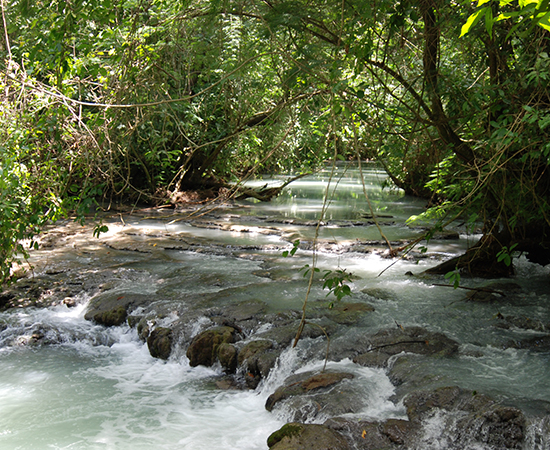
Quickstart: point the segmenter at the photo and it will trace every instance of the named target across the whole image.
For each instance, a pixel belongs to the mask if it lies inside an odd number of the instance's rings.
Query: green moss
[[[287,437],[291,438],[297,436],[301,434],[303,430],[303,425],[296,423],[288,423],[281,428],[270,435],[267,440],[267,444],[269,448],[270,448],[282,440],[283,438]]]

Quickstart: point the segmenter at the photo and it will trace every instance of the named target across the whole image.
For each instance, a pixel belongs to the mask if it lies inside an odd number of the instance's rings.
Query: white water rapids
[[[107,328],[83,319],[89,295],[83,288],[73,309],[61,303],[62,298],[52,298],[51,308],[17,308],[0,313],[0,450],[83,449],[250,450],[267,449],[266,438],[288,421],[284,411],[268,412],[264,407],[267,398],[292,373],[322,368],[323,361],[304,359],[305,349],[317,343],[304,338],[296,349],[285,349],[271,375],[255,390],[220,390],[215,383],[223,377],[221,368],[190,367],[184,349],[165,361],[150,357],[148,348],[128,325]],[[326,171],[290,184],[281,197],[266,205],[243,201],[240,207],[219,211],[219,216],[227,215],[228,227],[195,227],[192,223],[135,217],[113,222],[105,239],[131,228],[154,235],[158,231],[200,240],[203,244],[190,250],[168,249],[150,253],[105,247],[91,236],[62,251],[41,250],[32,254],[37,267],[36,275],[61,272],[102,273],[101,282],[115,292],[134,292],[174,301],[179,292],[208,293],[239,286],[245,299],[252,295],[247,286],[275,312],[301,308],[307,283],[298,269],[311,262],[311,252],[299,250],[293,258],[282,258],[282,248],[291,249],[293,239],[311,240],[315,229],[304,222],[318,218],[328,177]],[[320,252],[318,266],[326,269],[345,268],[356,276],[351,284],[353,301],[366,301],[376,308],[358,326],[349,329],[349,340],[393,325],[420,326],[443,333],[461,344],[459,357],[436,360],[418,370],[532,412],[526,450],[550,449],[548,414],[550,410],[550,354],[501,346],[511,339],[538,335],[536,331],[494,327],[496,315],[519,315],[550,324],[549,270],[519,259],[515,281],[523,290],[516,303],[464,303],[465,291],[433,285],[435,281],[405,275],[409,270],[417,274],[440,261],[436,258],[418,258],[394,262],[374,253]],[[350,169],[342,173],[319,237],[337,244],[381,239],[375,226],[343,226],[342,221],[357,221],[369,214],[357,169]],[[423,202],[406,197],[397,190],[381,190],[384,173],[372,167],[365,173],[368,193],[377,214],[393,217],[379,219],[389,240],[414,238],[423,232],[404,225],[405,218],[422,211]],[[377,420],[406,417],[403,405],[390,401],[395,390],[384,370],[361,367],[346,359],[328,366],[351,371],[369,405],[356,418]],[[459,228],[460,240],[431,241],[428,255],[456,255],[476,240]],[[447,449],[448,442],[441,435],[442,420],[434,415],[419,449]],[[225,249],[249,247],[226,254],[209,251],[209,242]],[[312,301],[325,299],[326,292],[318,285],[313,288]],[[53,344],[33,345],[37,330]],[[473,287],[485,285],[486,280],[463,280],[464,285]],[[270,227],[280,229],[277,233],[261,232]],[[379,296],[368,293],[374,290],[385,293]],[[269,271],[271,280],[260,274]]]

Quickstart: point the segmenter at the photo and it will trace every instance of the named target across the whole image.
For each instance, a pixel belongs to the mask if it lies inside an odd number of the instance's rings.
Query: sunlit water
[[[269,413],[264,408],[267,397],[292,373],[322,368],[323,361],[304,359],[305,349],[318,343],[303,339],[297,348],[285,350],[272,374],[255,391],[219,390],[214,383],[223,375],[219,368],[190,367],[187,358],[179,352],[168,361],[153,359],[134,331],[125,326],[108,329],[83,319],[87,297],[83,291],[76,309],[60,305],[43,310],[26,308],[0,313],[0,449],[251,449],[267,449],[266,437],[287,422],[284,411]],[[450,384],[482,392],[539,416],[550,411],[550,354],[502,347],[510,339],[534,336],[536,332],[494,327],[496,314],[523,316],[550,324],[548,270],[520,260],[515,281],[524,288],[516,303],[479,304],[464,302],[465,291],[433,285],[446,283],[443,279],[431,280],[406,276],[407,271],[418,273],[438,262],[431,259],[393,261],[374,253],[320,253],[317,265],[325,269],[345,268],[355,275],[352,300],[370,302],[377,310],[347,332],[349,339],[387,327],[419,325],[443,333],[461,343],[461,356],[422,364],[417,370],[442,378]],[[302,222],[318,219],[330,172],[326,171],[291,184],[282,196],[269,203],[242,202],[240,207],[217,213],[230,213],[229,222],[234,229],[198,228],[189,223],[126,218],[125,225],[110,224],[111,235],[132,226],[153,233],[158,230],[199,239],[206,251],[211,243],[221,248],[236,246],[275,246],[272,250],[245,249],[236,253],[219,254],[172,249],[149,254],[103,248],[90,241],[93,251],[83,251],[87,244],[57,256],[38,251],[36,258],[50,258],[49,267],[78,267],[83,272],[112,268],[109,280],[113,292],[147,293],[164,302],[177,302],[182,292],[199,295],[239,287],[238,300],[260,297],[275,312],[301,308],[307,285],[299,269],[311,262],[311,252],[299,250],[293,258],[282,258],[281,248],[290,249],[293,237],[306,240],[314,235],[315,227]],[[358,221],[370,214],[357,169],[340,170],[334,178],[338,182],[336,191],[329,190],[332,202],[324,218],[328,226],[321,229],[320,238],[341,242],[381,239],[375,226],[331,226],[331,221]],[[384,172],[370,166],[366,170],[366,190],[376,215],[392,216],[379,219],[388,239],[414,238],[422,232],[405,226],[405,218],[421,212],[425,202],[405,197],[399,190],[380,189],[385,177]],[[329,363],[329,367],[352,371],[368,406],[357,418],[366,419],[406,418],[403,406],[390,401],[396,391],[383,370],[364,368],[347,360]],[[438,254],[453,255],[476,241],[461,229],[460,241],[432,241],[429,250]],[[531,424],[529,449],[546,449],[548,424],[541,418]],[[447,448],[437,431],[443,422],[435,416],[426,431],[424,449]],[[37,329],[57,344],[36,346],[30,344]],[[325,300],[326,293],[316,284],[310,301]],[[270,226],[285,230],[277,235],[261,232]],[[464,286],[481,286],[484,280],[466,280]],[[381,296],[369,295],[373,288],[388,294]],[[256,186],[278,180],[257,180]],[[268,279],[260,271],[271,273]]]

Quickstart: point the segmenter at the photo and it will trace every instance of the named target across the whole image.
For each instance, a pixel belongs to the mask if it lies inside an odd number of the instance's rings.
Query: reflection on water
[[[283,258],[281,249],[290,247],[294,238],[311,238],[321,210],[330,172],[324,171],[290,184],[281,196],[268,204],[248,200],[217,210],[200,224],[187,221],[173,222],[173,218],[144,219],[137,216],[110,225],[110,231],[97,241],[86,235],[69,248],[33,253],[43,266],[35,272],[56,284],[82,286],[77,309],[59,305],[46,309],[23,308],[0,313],[0,448],[13,449],[213,449],[267,449],[266,438],[286,422],[285,417],[265,411],[265,400],[290,374],[322,367],[322,360],[303,358],[308,348],[324,347],[324,341],[302,340],[297,349],[287,349],[269,379],[255,391],[220,391],[214,383],[222,375],[219,368],[190,367],[182,350],[167,362],[152,358],[134,330],[126,326],[107,328],[83,320],[88,287],[101,285],[104,292],[122,296],[132,293],[150,296],[153,307],[161,304],[169,314],[159,319],[167,324],[207,298],[220,308],[245,300],[263,300],[270,312],[280,313],[301,307],[308,285],[299,268],[311,263],[312,251],[300,249],[293,258]],[[537,332],[495,327],[496,317],[514,315],[550,323],[548,269],[535,266],[522,259],[517,264],[519,293],[499,303],[466,303],[466,291],[436,285],[446,280],[407,276],[407,272],[419,273],[440,261],[429,257],[406,260],[389,260],[374,252],[318,252],[318,266],[324,269],[344,268],[354,274],[351,302],[368,302],[376,309],[335,339],[354,341],[379,329],[401,326],[419,326],[444,333],[461,344],[461,356],[444,360],[436,359],[415,368],[417,374],[486,393],[511,404],[528,405],[533,414],[550,410],[550,357],[548,353],[504,348],[509,340],[534,336]],[[370,215],[358,169],[341,165],[331,181],[330,203],[320,237],[336,244],[380,239],[377,228],[365,217]],[[365,167],[365,189],[386,235],[391,239],[415,238],[423,232],[403,224],[411,214],[421,213],[425,202],[404,196],[398,189],[380,189],[387,176],[373,165]],[[395,391],[384,371],[362,368],[346,360],[331,364],[354,372],[370,401],[362,419],[404,418],[403,406],[389,400]],[[452,255],[461,251],[475,240],[460,229],[462,239],[451,241],[435,240],[429,244],[429,255]],[[313,286],[310,305],[325,305],[328,299],[320,281]],[[37,333],[51,339],[52,345],[32,345]],[[465,287],[484,286],[485,280],[462,280]],[[250,186],[279,182],[282,178],[255,180]],[[540,433],[530,429],[532,443],[540,440]],[[540,419],[541,428],[549,425]]]

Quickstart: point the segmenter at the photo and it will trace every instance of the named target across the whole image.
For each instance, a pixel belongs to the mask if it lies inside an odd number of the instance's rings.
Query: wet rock
[[[136,325],[136,330],[141,341],[145,342],[147,339],[150,333],[150,324],[146,317],[142,317]],[[131,323],[130,326],[132,326]]]
[[[75,299],[71,297],[67,297],[63,299],[62,304],[63,304],[70,308],[73,307],[77,306],[75,305],[77,304]]]
[[[401,401],[408,393],[422,389],[431,389],[452,384],[454,381],[445,375],[433,373],[431,369],[432,364],[429,360],[429,356],[410,354],[403,354],[393,358],[388,368],[388,376],[390,380],[395,387],[395,392],[390,399],[395,402]]]
[[[255,389],[261,379],[267,377],[269,373],[274,366],[281,351],[273,349],[273,342],[269,340],[261,339],[255,340],[248,343],[241,348],[238,355],[238,365],[244,368],[247,374],[245,378],[246,383],[249,388]]]
[[[267,441],[268,447],[273,450],[347,450],[350,448],[346,440],[337,432],[323,425],[296,423],[287,423],[279,430],[271,434]]]
[[[468,293],[466,299],[468,301],[480,303],[488,303],[501,302],[505,300],[509,302],[513,296],[521,292],[521,288],[518,284],[511,282],[493,282],[477,290],[473,290]]]
[[[365,450],[391,450],[399,448],[393,444],[389,437],[381,432],[380,426],[380,422],[360,421],[347,419],[340,417],[327,420],[324,425],[344,436],[349,444],[350,448]]]
[[[103,314],[118,310],[122,311],[122,309],[128,311],[139,306],[146,305],[152,301],[150,295],[134,294],[132,293],[126,294],[106,292],[98,295],[91,300],[85,315],[85,320],[93,320],[99,323],[104,323],[99,321],[102,317],[106,317],[110,314]],[[96,320],[96,315],[100,319]]]
[[[444,429],[454,429],[452,436],[447,436],[446,439],[451,441],[449,448],[463,448],[474,445],[485,444],[497,449],[522,449],[525,436],[526,419],[522,412],[517,408],[501,405],[487,396],[454,386],[441,388],[430,391],[415,392],[406,397],[404,403],[407,409],[407,413],[411,422],[418,424],[433,416],[437,410],[443,410],[442,420],[446,423]]]
[[[226,343],[230,344],[235,342],[235,329],[227,326],[223,326],[207,330],[201,333],[194,338],[188,348],[186,353],[191,366],[194,367],[199,365],[210,366],[218,359],[218,349],[221,344]]]
[[[499,313],[496,317],[497,323],[496,321],[495,326],[504,329],[517,328],[525,330],[529,330],[541,332],[550,332],[550,323],[544,323],[537,319],[531,319],[527,317],[508,316],[504,316]]]
[[[414,422],[420,422],[424,416],[435,408],[450,410],[456,406],[460,400],[464,400],[467,395],[466,391],[456,386],[437,388],[432,391],[416,391],[408,395],[404,400],[404,404],[407,409],[407,414],[410,420]]]
[[[267,311],[267,306],[263,301],[253,299],[233,305],[229,305],[228,307],[224,308],[224,316],[236,322],[240,322],[249,320],[262,315]]]
[[[217,352],[217,356],[219,360],[221,365],[227,373],[234,373],[237,367],[237,349],[231,344],[227,343],[223,343],[218,346]]]
[[[354,358],[354,362],[364,366],[370,366],[385,367],[389,358],[400,353],[413,353],[435,357],[445,357],[454,355],[458,352],[459,344],[455,341],[450,339],[441,333],[430,332],[420,327],[398,327],[390,329],[382,330],[367,339],[371,347],[365,352],[360,354]]]
[[[14,299],[15,295],[13,292],[0,292],[0,310],[1,310],[10,306],[12,300]]]
[[[117,326],[122,325],[125,321],[127,317],[127,312],[125,306],[118,306],[110,310],[107,310],[99,312],[93,315],[93,319],[96,323],[107,326]]]
[[[166,360],[168,359],[170,355],[172,350],[172,346],[173,334],[171,329],[162,327],[158,327],[151,332],[147,339],[147,343],[149,351],[152,357],[154,357]]]
[[[381,433],[388,437],[391,442],[396,444],[401,445],[405,444],[410,441],[413,434],[417,431],[417,427],[411,422],[406,420],[396,419],[388,419],[380,425],[380,429]]]
[[[332,308],[329,308],[328,303],[322,307],[315,308],[315,311],[321,313],[331,320],[341,325],[352,325],[356,323],[367,313],[375,310],[373,306],[366,303],[354,303],[336,302]]]
[[[257,335],[259,338],[273,341],[275,343],[275,347],[280,348],[288,347],[292,343],[296,336],[300,324],[300,320],[295,320],[290,323],[280,326],[275,326],[264,332]],[[339,328],[337,324],[331,320],[323,317],[317,319],[313,318],[307,321],[300,336],[300,339],[306,338],[310,338],[314,339],[320,337],[325,337],[325,333],[330,336]]]
[[[532,351],[545,352],[550,352],[550,335],[544,335],[530,338],[522,339],[518,339],[509,341],[505,346],[505,348],[509,348],[524,349]]]
[[[364,406],[362,399],[358,398],[357,393],[351,386],[342,381],[354,378],[354,374],[339,372],[326,372],[321,373],[307,372],[289,377],[282,386],[275,391],[266,401],[266,409],[271,412],[275,407],[284,408],[292,420],[303,421],[309,421],[315,418],[324,417],[331,417],[348,413],[356,412]]]
[[[366,288],[362,290],[361,291],[361,292],[375,298],[382,300],[395,301],[398,299],[396,295],[393,291],[387,289],[379,288]]]

